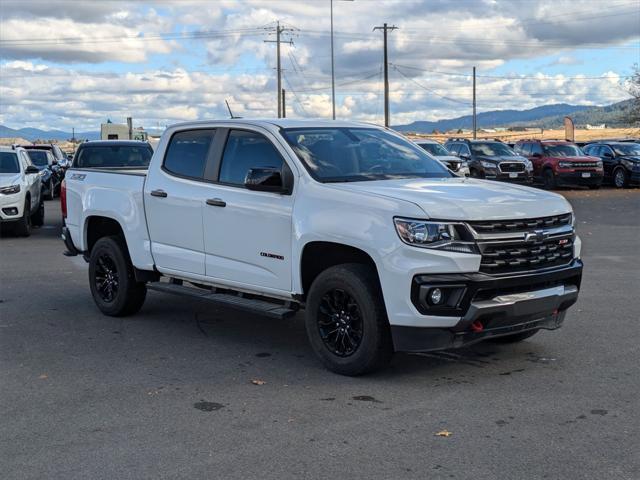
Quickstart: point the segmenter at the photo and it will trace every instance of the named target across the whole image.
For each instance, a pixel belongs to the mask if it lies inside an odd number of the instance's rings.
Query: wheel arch
[[[305,299],[313,282],[319,274],[332,266],[349,263],[355,263],[367,265],[372,267],[376,274],[376,279],[379,285],[380,281],[378,270],[376,263],[371,255],[360,248],[350,245],[338,242],[320,241],[310,241],[303,246],[300,261],[299,273],[303,299]]]
[[[115,219],[110,217],[98,215],[91,215],[86,218],[84,232],[86,254],[89,255],[95,244],[99,239],[108,236],[120,236],[126,245],[126,237],[123,229],[119,222]]]

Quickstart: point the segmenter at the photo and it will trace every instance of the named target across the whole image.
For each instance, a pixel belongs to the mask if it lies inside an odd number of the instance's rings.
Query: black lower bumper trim
[[[507,324],[484,330],[480,332],[467,331],[463,332],[456,332],[452,329],[397,326],[390,326],[395,352],[424,352],[458,348],[471,345],[490,338],[494,338],[527,331],[544,329],[553,330],[560,328],[565,318],[566,310],[541,318],[520,323]]]

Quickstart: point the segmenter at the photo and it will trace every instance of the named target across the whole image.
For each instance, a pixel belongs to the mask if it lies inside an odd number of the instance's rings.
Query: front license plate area
[[[591,173],[587,172],[583,172],[582,174],[582,178],[589,178],[591,175]]]
[[[518,177],[518,173],[509,173],[509,178],[516,178]]]

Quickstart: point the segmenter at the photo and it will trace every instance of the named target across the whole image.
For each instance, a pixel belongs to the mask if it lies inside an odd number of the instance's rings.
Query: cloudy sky
[[[288,112],[291,117],[327,117],[331,116],[330,0],[160,0],[150,1],[0,0],[0,123],[13,128],[32,127],[70,131],[96,130],[106,118],[122,123],[129,114],[136,124],[152,128],[186,120],[227,117],[225,98],[239,117],[270,117],[276,114],[276,52],[273,31],[277,20],[288,29],[281,53]],[[472,66],[478,67],[478,111],[497,109],[524,109],[551,103],[603,105],[628,98],[624,86],[635,62],[640,64],[640,0],[579,1],[565,0],[334,0],[335,58],[338,117],[383,122],[382,33],[372,29],[386,22],[399,28],[389,34],[389,50],[392,124],[453,117],[470,113]]]

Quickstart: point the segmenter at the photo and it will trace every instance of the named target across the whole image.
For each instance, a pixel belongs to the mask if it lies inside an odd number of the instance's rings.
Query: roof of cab
[[[93,147],[116,146],[147,146],[150,144],[146,141],[130,140],[97,140],[93,141],[87,141],[80,144],[77,148]]]
[[[315,119],[265,118],[256,119],[248,118],[235,118],[233,119],[216,119],[181,123],[172,125],[168,128],[191,126],[201,126],[213,123],[223,123],[233,125],[248,125],[268,127],[273,126],[284,128],[337,128],[344,127],[375,128],[385,128],[378,125],[364,122],[320,119]]]

